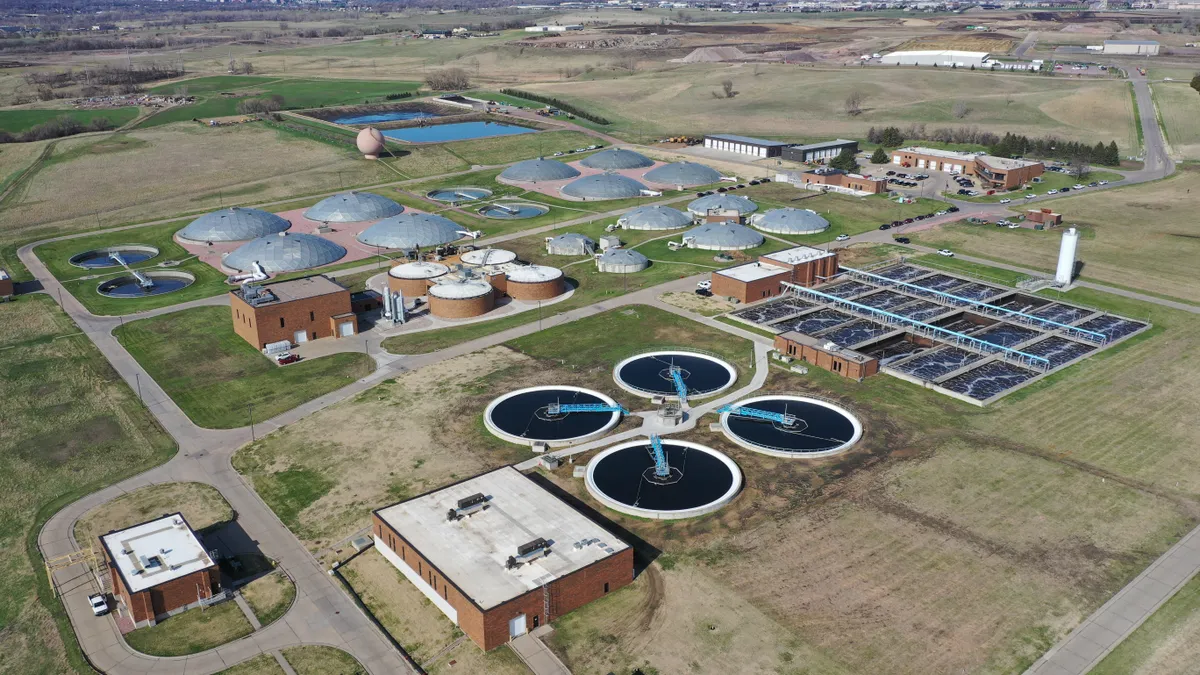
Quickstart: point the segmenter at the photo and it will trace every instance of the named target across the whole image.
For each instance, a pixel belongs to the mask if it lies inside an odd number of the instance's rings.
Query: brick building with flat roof
[[[220,571],[180,512],[102,535],[100,541],[111,578],[113,595],[129,614],[136,628],[154,625],[157,621],[199,605],[201,601],[209,599],[220,590]]]
[[[346,337],[358,334],[357,317],[353,312],[350,291],[328,277],[316,275],[310,277],[261,285],[247,284],[230,292],[231,314],[235,332],[257,349],[263,349],[268,344],[285,341],[296,344],[327,337]]]
[[[780,295],[783,291],[783,281],[811,287],[838,273],[837,252],[806,246],[798,246],[793,248],[762,255],[757,261],[719,270],[712,273],[712,291],[714,295],[734,298],[742,304]]]
[[[957,173],[978,178],[984,188],[1011,190],[1030,182],[1044,173],[1044,163],[1035,161],[1005,158],[983,154],[957,152],[925,147],[905,147],[892,151],[892,164],[900,167]]]
[[[794,331],[788,331],[774,336],[774,348],[781,353],[845,377],[861,381],[866,377],[878,373],[879,364],[877,359],[837,345],[827,341]]]
[[[372,531],[376,548],[440,610],[482,649],[490,650],[624,586],[633,581],[633,548],[509,465],[372,512]]]
[[[776,182],[788,182],[798,187],[808,189],[825,190],[858,195],[880,194],[888,191],[887,181],[830,167],[823,167],[799,173],[789,172],[776,174]]]
[[[4,270],[0,268],[0,299],[6,299],[14,295],[14,283],[10,275]]]

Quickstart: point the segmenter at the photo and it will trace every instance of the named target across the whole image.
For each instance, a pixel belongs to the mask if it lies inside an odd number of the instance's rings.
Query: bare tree
[[[845,100],[844,105],[845,112],[851,116],[856,116],[862,113],[862,105],[865,101],[865,95],[859,90],[854,90],[849,94]]]
[[[465,90],[470,88],[470,82],[469,77],[466,71],[460,68],[448,68],[428,73],[425,79],[426,83],[431,89],[441,91],[452,91]]]
[[[970,109],[965,101],[959,100],[954,103],[952,110],[952,115],[957,119],[961,119],[969,115]]]
[[[738,92],[734,90],[734,81],[727,79],[722,82],[722,87],[725,98],[732,98],[736,96]]]

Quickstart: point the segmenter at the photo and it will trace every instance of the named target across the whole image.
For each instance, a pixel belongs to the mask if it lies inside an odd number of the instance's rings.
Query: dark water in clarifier
[[[716,391],[731,383],[736,378],[724,366],[708,359],[691,355],[679,354],[646,355],[633,360],[621,367],[617,374],[625,383],[634,388],[652,394],[673,395],[676,391],[669,370],[672,365],[678,366],[689,394],[700,395]]]
[[[562,404],[575,403],[605,403],[602,399],[592,394],[565,389],[548,389],[519,394],[509,397],[495,406],[491,413],[491,420],[494,426],[511,435],[534,440],[554,441],[574,438],[594,433],[607,425],[613,415],[608,412],[576,412],[549,418],[545,410],[547,405],[556,401]]]
[[[608,497],[623,504],[651,510],[676,511],[700,507],[715,501],[724,495],[732,486],[734,478],[729,468],[717,458],[702,451],[677,445],[664,441],[662,445],[673,474],[679,481],[669,484],[659,484],[652,481],[654,463],[648,440],[644,445],[630,446],[605,457],[596,464],[592,475],[597,488]]]
[[[796,416],[801,421],[790,428],[776,422],[730,415],[727,421],[730,432],[750,443],[780,450],[801,454],[828,450],[838,447],[851,439],[855,433],[851,419],[841,412],[810,402],[779,398],[754,401],[748,407],[771,412],[788,413]]]
[[[115,251],[130,265],[148,260],[158,255],[154,251],[130,249],[117,249],[113,251],[90,251],[78,254],[72,257],[70,261],[74,265],[91,269],[98,268],[116,267],[120,264],[112,259],[110,254]]]
[[[491,195],[490,191],[484,189],[472,188],[445,188],[432,191],[427,196],[431,199],[443,202],[459,202],[482,199]]]
[[[170,277],[154,276],[150,278],[155,284],[148,288],[143,288],[134,276],[120,276],[102,283],[97,289],[100,294],[110,297],[123,298],[133,298],[165,294],[185,288],[194,282],[189,279],[178,277]]]
[[[505,204],[503,209],[496,205],[486,207],[479,212],[486,217],[505,219],[525,219],[539,216],[547,212],[547,210],[530,205],[520,204]]]

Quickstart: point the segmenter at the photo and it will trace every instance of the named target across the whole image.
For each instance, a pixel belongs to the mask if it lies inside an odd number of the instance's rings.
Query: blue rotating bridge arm
[[[721,407],[716,411],[719,413],[729,413],[732,415],[777,422],[789,427],[797,421],[795,415],[784,413],[772,412],[746,406],[726,405]]]
[[[556,415],[561,413],[582,412],[619,412],[623,415],[630,415],[629,411],[625,409],[619,404],[615,405],[597,404],[590,403],[580,404],[562,404],[554,402],[547,405],[547,412],[551,415]]]
[[[651,434],[650,439],[652,455],[655,463],[655,475],[660,478],[667,478],[670,474],[670,468],[668,464],[666,454],[662,446],[659,436],[655,434]]]
[[[687,401],[687,389],[683,379],[681,369],[677,366],[671,366],[669,371],[675,386],[677,395],[681,405],[685,405]]]

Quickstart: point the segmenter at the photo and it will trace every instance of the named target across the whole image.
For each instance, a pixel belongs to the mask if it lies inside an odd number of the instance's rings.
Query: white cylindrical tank
[[[1055,278],[1055,282],[1060,285],[1069,285],[1074,275],[1079,235],[1078,229],[1072,227],[1063,232]]]

